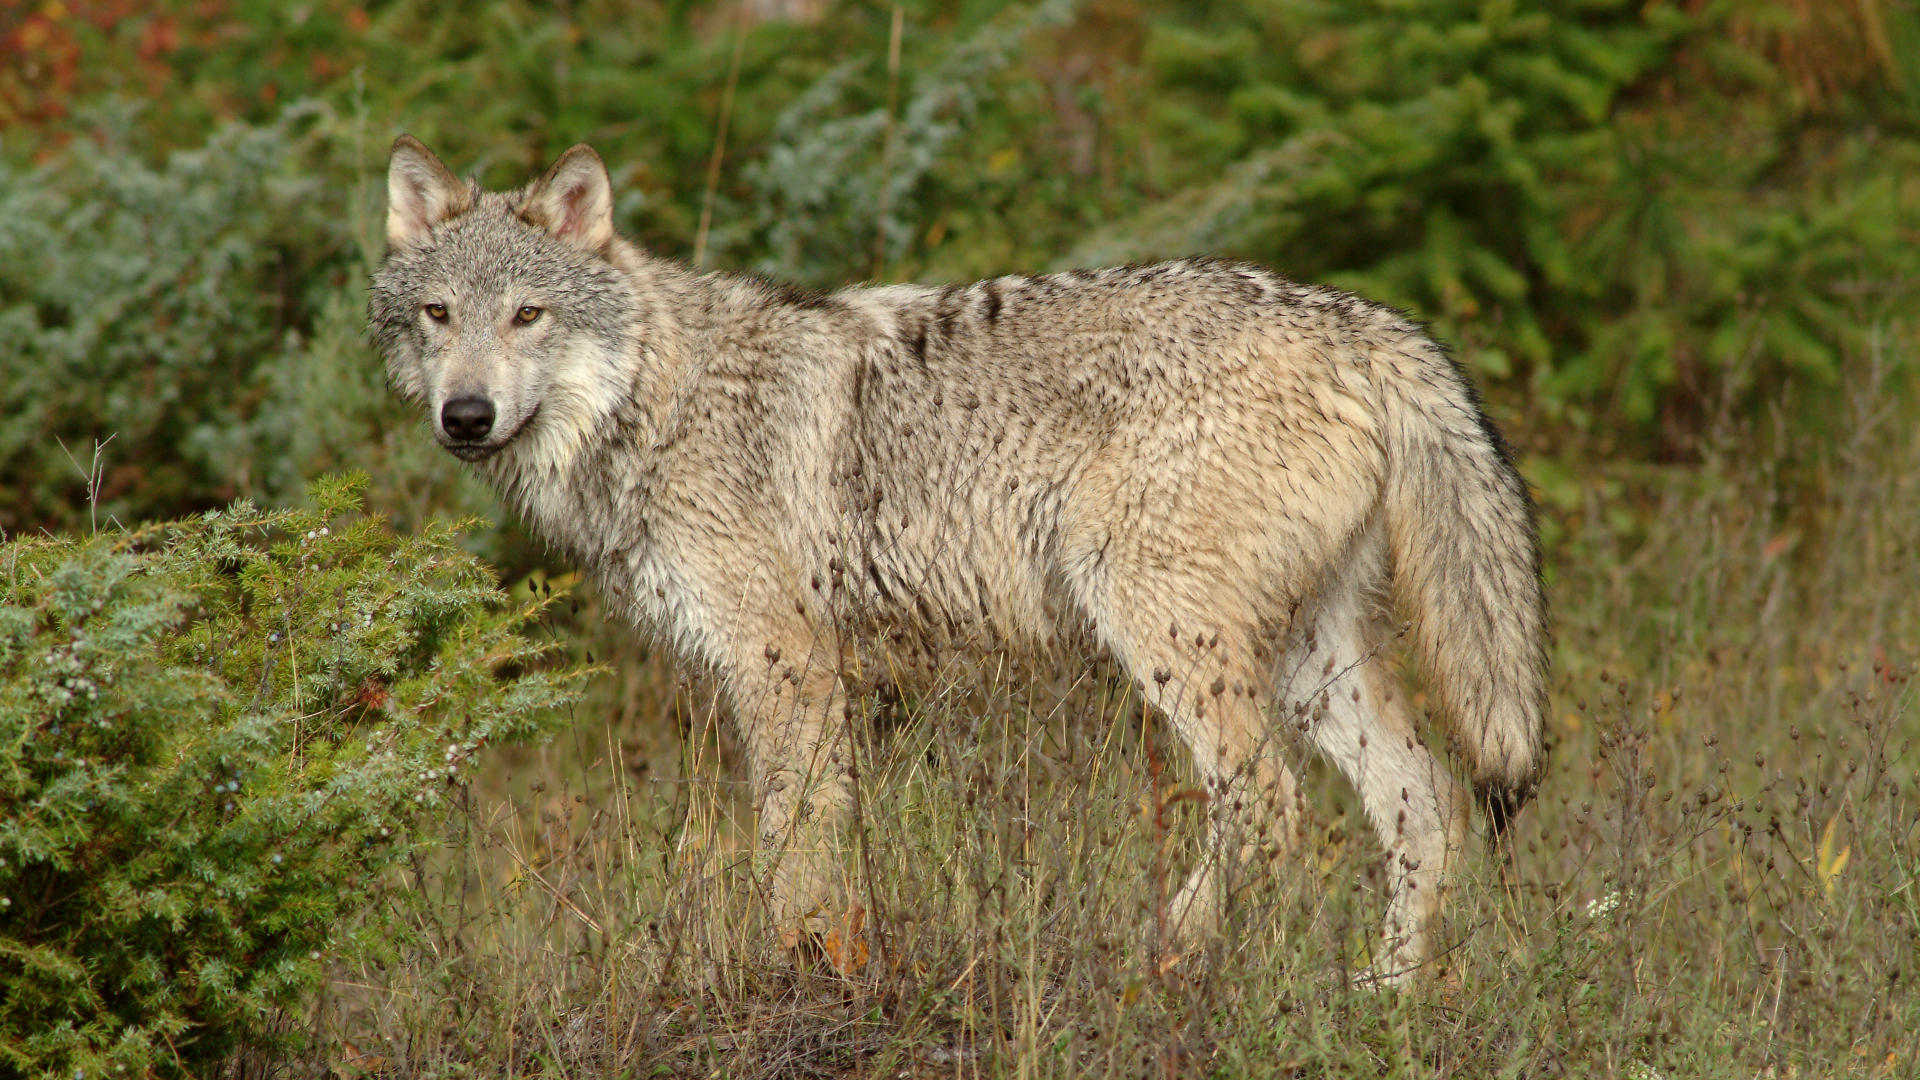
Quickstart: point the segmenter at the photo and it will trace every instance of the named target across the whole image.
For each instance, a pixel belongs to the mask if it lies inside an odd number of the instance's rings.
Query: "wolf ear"
[[[471,204],[471,189],[452,174],[432,152],[411,135],[402,135],[393,143],[388,178],[388,213],[386,229],[389,246],[395,248],[411,246],[424,240],[432,226],[466,211]]]
[[[585,144],[579,144],[566,151],[543,176],[529,187],[522,202],[520,214],[523,219],[546,230],[556,238],[583,250],[598,251],[614,237],[611,182],[605,165],[595,151]]]

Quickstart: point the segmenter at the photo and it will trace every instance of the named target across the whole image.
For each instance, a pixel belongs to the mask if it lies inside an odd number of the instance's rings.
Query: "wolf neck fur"
[[[728,339],[755,313],[790,302],[754,277],[724,273],[699,273],[677,262],[649,255],[619,237],[602,254],[623,274],[632,290],[634,316],[619,347],[634,357],[632,382],[596,402],[583,414],[591,419],[569,425],[536,422],[525,445],[515,444],[475,467],[540,534],[597,574],[609,560],[628,561],[648,539],[648,497],[664,462],[673,452],[668,440],[677,410],[690,406],[703,380],[729,347]]]

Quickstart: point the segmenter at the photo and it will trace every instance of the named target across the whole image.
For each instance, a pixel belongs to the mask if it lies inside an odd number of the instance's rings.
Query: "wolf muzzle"
[[[484,439],[492,430],[496,415],[493,403],[487,398],[471,395],[448,400],[441,410],[441,426],[448,438],[458,443],[477,443]]]

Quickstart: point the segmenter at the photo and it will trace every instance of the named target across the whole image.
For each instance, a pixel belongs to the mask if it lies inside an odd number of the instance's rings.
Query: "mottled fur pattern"
[[[1546,619],[1529,495],[1459,369],[1419,328],[1394,311],[1253,266],[1201,259],[953,285],[853,287],[823,296],[733,274],[702,274],[647,254],[614,232],[609,176],[593,151],[577,146],[525,190],[491,194],[458,180],[418,142],[402,137],[390,167],[389,253],[374,280],[369,314],[396,392],[428,409],[439,442],[477,468],[543,537],[576,558],[627,616],[717,675],[737,714],[755,785],[774,919],[791,938],[831,918],[837,902],[833,836],[850,802],[845,757],[848,677],[878,640],[899,634],[935,648],[1086,642],[1116,659],[1189,746],[1211,793],[1214,851],[1179,892],[1172,918],[1190,936],[1208,925],[1219,903],[1218,873],[1238,865],[1255,837],[1291,847],[1303,818],[1284,746],[1313,744],[1352,779],[1391,861],[1393,890],[1378,977],[1399,980],[1429,957],[1443,885],[1465,839],[1471,798],[1423,742],[1387,652],[1405,617],[1440,723],[1486,804],[1507,815],[1526,801],[1542,768]]]

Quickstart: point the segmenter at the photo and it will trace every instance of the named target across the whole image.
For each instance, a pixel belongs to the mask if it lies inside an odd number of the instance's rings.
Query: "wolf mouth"
[[[450,453],[460,459],[471,463],[485,460],[508,446],[522,434],[539,414],[541,408],[537,406],[508,434],[497,440],[474,442],[442,443],[443,447]]]

